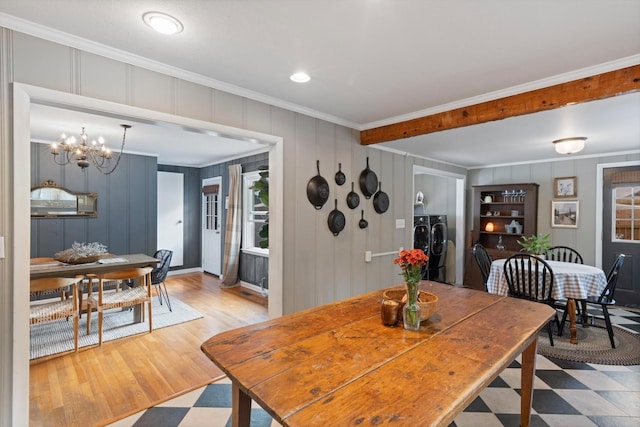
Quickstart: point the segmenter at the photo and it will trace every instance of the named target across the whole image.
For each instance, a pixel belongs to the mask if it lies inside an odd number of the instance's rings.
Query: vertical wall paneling
[[[332,280],[334,285],[333,296],[335,300],[345,299],[351,295],[350,290],[352,277],[350,273],[352,266],[363,260],[352,259],[351,242],[364,234],[367,230],[361,230],[357,225],[360,218],[360,208],[350,209],[346,203],[346,197],[351,189],[351,182],[355,180],[355,171],[352,164],[352,155],[351,151],[352,141],[350,131],[344,127],[334,126],[335,138],[335,158],[333,159],[334,173],[338,171],[338,162],[342,165],[341,169],[346,178],[345,182],[341,187],[334,183],[342,211],[345,216],[346,223],[350,234],[348,238],[335,239],[335,249],[332,255],[334,268]]]
[[[11,57],[14,77],[19,82],[67,92],[71,91],[71,54],[72,50],[68,47],[16,32],[12,32],[13,53],[17,53]],[[25,55],[20,53],[24,52],[32,53]]]
[[[136,67],[133,67],[132,75],[131,98],[133,105],[139,107],[167,113],[174,113],[174,79],[168,76],[148,70]]]
[[[120,62],[86,52],[80,52],[80,62],[81,64],[79,77],[80,83],[80,94],[84,96],[99,98],[106,100],[123,104],[127,102],[127,69],[126,65]]]
[[[322,210],[315,214],[326,217],[324,223],[321,221],[317,222],[316,254],[315,259],[317,267],[315,271],[315,283],[327,282],[325,286],[316,286],[316,305],[324,304],[334,300],[334,293],[336,285],[335,280],[336,273],[334,258],[336,248],[341,242],[345,242],[349,233],[353,233],[353,224],[346,221],[345,228],[338,236],[334,236],[328,228],[327,218],[335,208],[335,199],[338,199],[338,208],[345,216],[347,220],[347,208],[345,199],[341,196],[342,188],[336,184],[334,177],[338,169],[336,157],[335,125],[324,121],[316,120],[316,157],[320,160],[321,172],[327,181],[330,188],[330,195],[329,200]],[[321,250],[326,248],[331,250]]]
[[[244,122],[243,111],[243,99],[237,96],[233,95],[218,90],[214,90],[214,117],[212,121],[225,125],[241,128]]]
[[[179,115],[202,120],[210,120],[211,114],[211,89],[194,83],[179,80],[175,82],[176,90],[176,104],[175,113]]]

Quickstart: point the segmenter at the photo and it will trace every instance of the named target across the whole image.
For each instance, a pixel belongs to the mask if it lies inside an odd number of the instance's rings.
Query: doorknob
[[[178,224],[182,224],[182,220],[178,220],[177,223]]]

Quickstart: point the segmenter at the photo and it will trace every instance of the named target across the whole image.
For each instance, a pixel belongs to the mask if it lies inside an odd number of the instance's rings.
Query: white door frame
[[[19,83],[11,83],[13,131],[9,149],[13,154],[9,200],[13,210],[13,222],[8,221],[9,225],[6,253],[7,276],[13,278],[12,337],[11,357],[12,387],[11,391],[12,425],[24,425],[25,415],[29,413],[29,357],[28,288],[23,284],[29,281],[30,233],[30,168],[24,165],[30,165],[30,107],[32,103],[46,103],[58,106],[85,109],[99,114],[106,113],[118,116],[171,123],[241,138],[250,138],[270,145],[269,158],[270,182],[270,205],[274,207],[270,214],[270,236],[269,281],[271,285],[268,312],[270,318],[281,316],[283,311],[283,207],[284,141],[281,137],[150,110]]]

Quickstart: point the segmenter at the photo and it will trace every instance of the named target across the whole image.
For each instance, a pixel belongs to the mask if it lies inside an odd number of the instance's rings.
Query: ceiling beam
[[[385,142],[467,126],[528,114],[559,108],[567,105],[597,100],[628,93],[640,91],[640,64],[630,67],[527,92],[448,111],[375,128],[360,131],[360,145],[367,145]]]

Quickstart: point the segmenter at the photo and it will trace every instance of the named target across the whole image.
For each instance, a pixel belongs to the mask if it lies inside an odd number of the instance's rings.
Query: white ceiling
[[[624,0],[544,0],[532,2],[493,0],[428,1],[424,0],[253,0],[234,1],[170,0],[122,0],[100,1],[74,0],[0,0],[0,25],[121,60],[358,129],[366,129],[568,81],[640,63],[640,2]],[[633,94],[516,118],[376,145],[469,167],[556,159],[551,140],[569,136],[587,136],[587,148],[579,155],[594,155],[640,149],[640,98]],[[144,134],[151,130],[134,124],[126,148],[140,152],[157,151],[161,159],[175,159],[175,163],[195,164],[186,157],[160,151],[161,135],[154,135],[152,149]],[[143,12],[162,11],[177,17],[185,26],[184,32],[170,38],[153,32],[142,23]],[[55,138],[61,129],[47,129],[40,121],[51,113],[34,112],[33,122],[43,140]],[[299,70],[306,70],[313,79],[305,85],[290,83],[288,75]],[[78,119],[71,122],[92,132],[99,124]],[[176,136],[164,129],[161,134],[175,141]],[[146,145],[136,147],[136,137]]]

